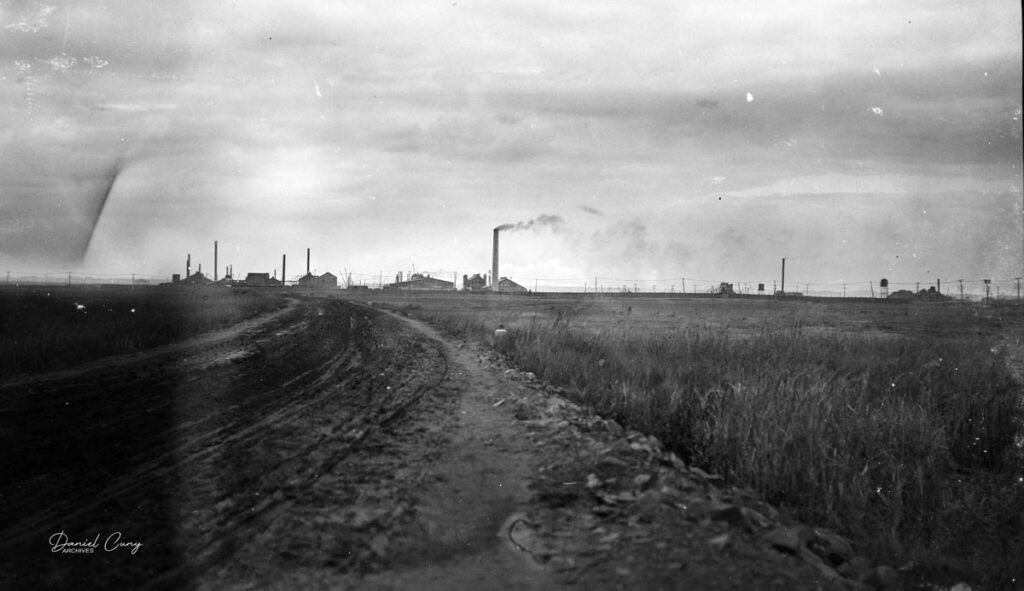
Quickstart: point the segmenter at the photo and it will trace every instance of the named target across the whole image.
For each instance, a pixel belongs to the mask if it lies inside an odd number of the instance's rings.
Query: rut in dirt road
[[[271,321],[222,341],[79,373],[72,378],[31,381],[0,388],[1,443],[8,458],[0,488],[0,552],[16,566],[0,574],[0,582],[21,587],[63,586],[84,581],[97,588],[149,585],[153,588],[202,586],[244,555],[249,562],[273,563],[290,560],[305,543],[301,531],[267,540],[257,535],[290,520],[311,521],[319,515],[336,515],[346,502],[345,460],[369,432],[397,419],[447,374],[447,357],[432,342],[395,328],[393,320],[337,300],[307,300]],[[357,558],[339,549],[304,556],[343,567]],[[95,546],[87,556],[52,551],[62,531],[69,542]],[[135,553],[118,543],[141,542]]]

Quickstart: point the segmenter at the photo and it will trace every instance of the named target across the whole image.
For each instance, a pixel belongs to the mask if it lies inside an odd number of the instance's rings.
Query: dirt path
[[[354,582],[353,587],[377,591],[387,589],[663,589],[821,589],[858,587],[855,583],[842,584],[836,572],[815,556],[787,556],[761,538],[778,517],[769,506],[720,485],[714,476],[688,469],[653,441],[586,412],[527,375],[505,367],[492,352],[463,343],[452,343],[420,321],[403,319],[426,336],[446,344],[453,377],[441,386],[458,392],[456,419],[445,454],[424,469],[426,485],[416,500],[416,521],[400,533],[387,569]]]
[[[506,409],[494,405],[510,395],[508,383],[503,383],[482,365],[471,349],[446,343],[454,374],[447,387],[456,389],[460,394],[455,413],[456,422],[446,455],[425,469],[426,480],[434,482],[417,501],[417,520],[393,558],[392,570],[368,577],[363,582],[365,589],[551,589],[561,587],[552,573],[538,564],[510,534],[517,520],[526,518],[524,511],[532,496],[527,484],[532,483],[536,460],[531,439]],[[404,320],[431,339],[445,341],[434,329],[418,321]]]

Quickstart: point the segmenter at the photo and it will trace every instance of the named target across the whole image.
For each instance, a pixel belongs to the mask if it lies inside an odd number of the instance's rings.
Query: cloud
[[[530,243],[570,244],[561,269],[603,267],[675,275],[684,250],[712,271],[758,270],[759,248],[804,247],[838,229],[830,217],[867,192],[932,194],[945,183],[967,196],[1019,191],[1020,136],[1021,57],[1018,7],[1001,2],[976,5],[912,0],[896,9],[883,5],[836,7],[749,2],[724,10],[718,4],[659,1],[637,6],[604,1],[557,4],[528,0],[514,6],[397,2],[382,6],[314,1],[286,7],[266,0],[237,4],[84,1],[0,6],[1,99],[10,107],[0,112],[0,204],[5,250],[58,252],[73,219],[86,216],[85,183],[120,157],[127,162],[98,229],[106,254],[122,239],[154,260],[177,260],[181,244],[231,232],[226,225],[261,229],[258,249],[280,250],[296,236],[320,236],[340,257],[382,266],[392,257],[429,252],[470,266],[495,221],[521,219],[581,202],[585,213],[528,238]],[[728,228],[747,238],[747,263],[703,247]],[[983,198],[979,215],[1005,212],[1000,200]],[[894,198],[878,203],[880,217],[900,215]],[[726,204],[707,205],[709,191],[720,196],[728,178]],[[24,216],[53,215],[52,231]],[[452,239],[438,247],[422,228]],[[850,218],[874,225],[876,219],[856,210]],[[747,206],[720,218],[733,200]],[[240,230],[231,239],[257,241]],[[772,213],[773,203],[794,218]],[[836,264],[822,259],[823,274]]]

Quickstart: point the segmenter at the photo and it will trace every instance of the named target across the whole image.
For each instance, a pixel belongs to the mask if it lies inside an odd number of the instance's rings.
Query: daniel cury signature
[[[101,547],[108,552],[123,550],[129,551],[134,556],[143,544],[142,542],[122,541],[122,532],[114,532],[107,536],[101,546],[100,542],[101,534],[97,533],[93,539],[73,540],[63,531],[50,535],[48,542],[51,546],[51,553],[76,554],[91,554]]]

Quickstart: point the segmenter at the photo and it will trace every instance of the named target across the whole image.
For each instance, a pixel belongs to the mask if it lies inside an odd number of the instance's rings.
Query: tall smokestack
[[[185,277],[187,278],[190,276],[190,272],[191,258],[189,253],[187,256],[186,269],[186,273]]]
[[[492,275],[491,279],[492,283],[492,290],[496,292],[500,290],[499,283],[499,239],[500,227],[496,227],[493,232],[492,270]]]
[[[286,255],[282,254],[282,278],[281,280],[283,288],[286,285],[285,280],[286,274],[285,276],[286,262]]]
[[[309,275],[310,271],[310,248],[307,248],[307,260],[306,275]]]
[[[217,281],[218,277],[217,273],[218,271],[218,243],[216,240],[214,243],[214,281]]]

